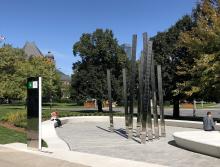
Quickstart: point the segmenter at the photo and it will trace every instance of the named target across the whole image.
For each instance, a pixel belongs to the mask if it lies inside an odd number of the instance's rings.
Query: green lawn
[[[52,108],[71,108],[69,109],[73,108],[77,108],[82,107],[84,106],[77,105],[76,103],[52,103]],[[43,108],[50,108],[50,103],[43,103]]]
[[[108,116],[109,114],[109,112],[105,112],[101,113],[96,110],[89,110],[71,111],[67,111],[60,109],[56,108],[52,108],[52,112],[53,111],[55,110],[59,112],[59,116],[62,117],[79,116]],[[0,105],[0,121],[8,121],[8,119],[9,113],[22,112],[26,113],[26,110],[24,106],[6,105]],[[43,120],[45,120],[50,119],[51,115],[49,114],[51,113],[50,109],[47,109],[43,108],[42,114]],[[26,127],[26,124],[23,122],[26,122],[26,118],[25,116],[22,120],[18,119],[21,121],[15,123],[13,122],[9,122],[16,126],[19,125],[23,125],[19,127]],[[119,112],[113,114],[116,116],[124,116],[124,114],[122,113],[117,113]]]
[[[55,103],[52,109],[53,112],[55,110],[59,112],[59,116],[61,117],[80,116],[108,116],[109,114],[109,112],[105,112],[101,113],[96,110],[87,110],[71,111],[67,111],[61,108],[70,108],[70,109],[74,107],[75,108],[80,107],[75,105],[77,104],[61,103]],[[26,116],[20,117],[19,117],[18,122],[16,118],[14,122],[12,119],[11,123],[9,118],[14,118],[8,116],[12,115],[8,113],[22,112],[24,114],[23,115],[26,114],[26,110],[24,106],[18,105],[10,105],[6,104],[4,105],[0,105],[0,121],[5,121],[9,122],[14,125],[20,127],[26,127]],[[51,112],[49,108],[47,107],[48,108],[43,108],[42,116],[44,121],[45,120],[50,119],[50,114]],[[216,104],[214,103],[205,103],[203,108],[213,108]],[[122,113],[116,112],[115,111],[114,116],[124,116],[124,114]],[[197,104],[197,109],[201,109],[201,104]],[[171,106],[164,106],[167,107],[173,107]],[[18,115],[22,115],[22,114],[17,114]],[[16,114],[13,114],[13,115],[17,115]]]
[[[10,129],[0,126],[0,144],[18,143],[22,143],[26,144],[27,142],[27,138],[26,133],[22,132],[18,132],[14,130]],[[42,146],[44,147],[48,147],[46,142],[43,139],[42,141]]]
[[[20,132],[16,132],[18,131],[13,130],[0,126],[0,144],[5,144],[18,142],[22,143],[26,143],[26,133]]]
[[[2,105],[1,103],[0,108],[0,120],[2,120],[8,113],[12,112],[21,111],[25,111],[25,107],[24,106],[20,106],[16,105],[17,106],[13,105]]]
[[[204,103],[202,108],[202,104],[198,104],[196,105],[197,109],[200,109],[205,108],[203,109],[215,108],[216,104],[217,103]]]

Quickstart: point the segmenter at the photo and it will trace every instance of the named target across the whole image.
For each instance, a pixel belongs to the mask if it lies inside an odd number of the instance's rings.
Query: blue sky
[[[157,32],[166,30],[185,14],[190,14],[192,9],[196,4],[198,0],[0,0],[0,35],[4,35],[7,38],[5,42],[11,44],[15,47],[22,47],[26,41],[34,41],[43,53],[47,53],[48,50],[54,53],[57,65],[63,72],[70,75],[72,72],[72,63],[78,60],[78,58],[73,56],[72,51],[73,44],[78,41],[82,33],[87,32],[92,32],[97,28],[107,28],[112,29],[120,44],[125,43],[131,43],[132,34],[138,34],[138,55],[142,46],[142,40],[141,36],[143,32],[148,32],[149,36],[154,36]]]

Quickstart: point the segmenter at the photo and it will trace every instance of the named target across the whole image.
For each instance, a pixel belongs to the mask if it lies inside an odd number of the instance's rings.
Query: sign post
[[[42,140],[41,132],[41,128],[42,108],[42,96],[41,92],[42,88],[42,78],[40,77],[31,77],[27,79],[27,144],[28,148],[32,149],[36,149],[41,150],[41,138]]]

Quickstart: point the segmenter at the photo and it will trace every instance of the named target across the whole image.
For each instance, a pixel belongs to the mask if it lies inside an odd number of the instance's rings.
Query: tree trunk
[[[173,102],[173,117],[175,118],[179,118],[180,114],[179,102],[179,98],[178,97],[174,97]]]
[[[102,107],[102,101],[101,100],[97,100],[98,110],[98,112],[103,112]]]

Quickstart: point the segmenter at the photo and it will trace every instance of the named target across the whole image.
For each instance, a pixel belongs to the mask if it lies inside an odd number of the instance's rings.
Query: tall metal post
[[[128,107],[127,92],[127,83],[126,74],[126,70],[124,67],[123,72],[123,91],[124,101],[125,115],[125,124],[126,134],[128,134],[128,128],[129,124],[128,115]]]
[[[142,137],[140,136],[141,130],[142,115],[143,105],[143,99],[142,101],[143,97],[143,61],[144,63],[143,56],[143,52],[141,52],[141,56],[138,70],[138,78],[139,82],[138,87],[138,106],[137,121],[137,136],[138,136]]]
[[[161,132],[161,136],[164,137],[166,136],[165,129],[165,125],[164,114],[163,99],[162,83],[162,77],[161,66],[159,65],[157,65],[157,70],[158,86],[158,92],[159,100],[160,112],[160,116]]]
[[[157,99],[156,90],[155,71],[155,67],[154,58],[154,54],[152,54],[151,72],[151,80],[152,96],[152,106],[153,110],[154,126],[154,134],[156,139],[159,139],[159,133],[158,120],[157,105]]]
[[[151,97],[150,92],[151,94],[150,89],[150,81],[151,71],[152,55],[152,41],[148,41],[148,45],[147,60],[147,69],[145,81],[146,94],[147,104],[147,131],[148,139],[151,140],[153,139],[152,124],[152,119],[151,108],[150,101]]]
[[[134,103],[133,105],[134,101],[134,97],[135,81],[135,76],[136,68],[135,70],[136,62],[136,53],[137,39],[137,35],[133,35],[132,40],[132,52],[131,65],[131,69],[130,86],[130,96],[129,101],[130,99],[129,112],[129,129],[128,138],[132,138],[133,134],[133,117]]]
[[[147,33],[143,33],[143,61],[141,65],[142,65],[142,77],[140,81],[141,81],[142,85],[142,91],[143,89],[142,97],[141,102],[142,100],[142,110],[141,119],[142,129],[140,137],[141,135],[141,143],[144,144],[146,143],[146,121],[147,117],[146,106],[147,106],[146,101],[145,82],[145,78],[146,78],[145,74],[147,70],[146,71],[147,64],[146,66],[147,58],[147,51],[148,51],[147,47],[148,43],[147,44],[148,39],[147,37]]]
[[[111,70],[107,69],[107,78],[108,90],[108,94],[109,108],[110,122],[110,131],[113,132],[114,132],[113,118],[112,103],[111,88],[111,76],[110,71]]]

